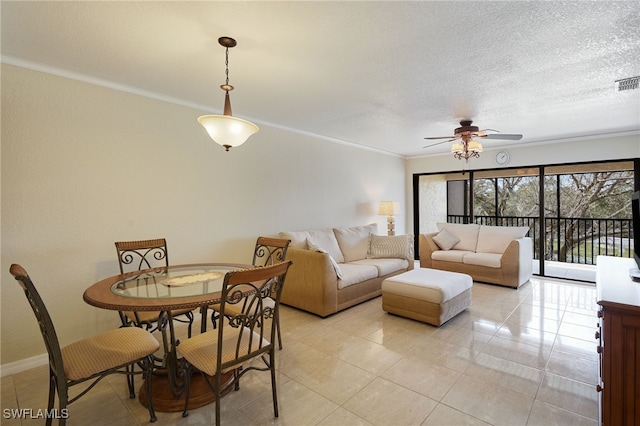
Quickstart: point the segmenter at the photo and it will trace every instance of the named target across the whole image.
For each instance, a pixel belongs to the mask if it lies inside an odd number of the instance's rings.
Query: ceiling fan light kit
[[[523,136],[520,134],[485,133],[488,132],[498,132],[491,129],[481,130],[476,126],[472,126],[472,120],[462,120],[459,127],[454,130],[454,136],[432,137],[426,137],[427,140],[444,139],[448,140],[425,146],[426,148],[448,142],[452,142],[451,151],[455,159],[464,159],[466,163],[471,158],[479,158],[480,154],[483,150],[482,143],[474,139],[475,138],[513,140],[520,140]]]
[[[237,41],[230,37],[220,37],[218,40],[219,44],[226,48],[226,59],[225,64],[226,82],[219,87],[225,92],[225,97],[223,115],[206,115],[200,116],[197,120],[199,124],[203,126],[213,141],[222,146],[228,151],[232,147],[236,147],[242,145],[248,138],[259,130],[258,126],[246,120],[234,117],[232,115],[229,92],[233,90],[233,86],[229,84],[229,48],[236,47]]]
[[[483,148],[481,143],[475,140],[470,140],[468,144],[468,150],[472,152],[476,152],[478,153],[483,152]]]

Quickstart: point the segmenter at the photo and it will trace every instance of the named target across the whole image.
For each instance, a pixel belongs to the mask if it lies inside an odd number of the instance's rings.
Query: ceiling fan
[[[472,126],[472,120],[462,120],[459,127],[454,130],[454,136],[430,137],[425,137],[426,140],[448,139],[446,140],[422,147],[426,148],[449,142],[453,142],[451,150],[455,158],[460,159],[465,159],[465,161],[472,157],[479,158],[479,153],[483,151],[482,144],[478,141],[473,139],[476,138],[510,140],[521,140],[522,134],[504,134],[500,133],[496,130],[489,129],[481,130],[476,126]],[[497,132],[495,133],[486,133],[488,132]]]

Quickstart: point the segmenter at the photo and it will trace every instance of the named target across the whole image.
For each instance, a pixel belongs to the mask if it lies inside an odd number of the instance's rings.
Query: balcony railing
[[[600,255],[623,257],[633,257],[633,242],[632,219],[590,218],[545,218],[544,260],[595,265],[596,257]],[[499,226],[528,226],[530,229],[527,235],[533,240],[534,250],[534,259],[539,259],[541,235],[540,222],[539,217],[489,216],[475,216],[473,221],[477,224]],[[469,223],[469,216],[457,215],[448,215],[448,223]]]

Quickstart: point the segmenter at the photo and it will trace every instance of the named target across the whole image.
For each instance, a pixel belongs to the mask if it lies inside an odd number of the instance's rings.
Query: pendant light
[[[204,127],[213,141],[222,146],[228,151],[232,147],[236,147],[242,145],[248,138],[259,130],[258,126],[246,120],[234,117],[232,115],[229,92],[233,90],[233,86],[229,85],[229,49],[237,45],[236,40],[230,37],[220,37],[218,40],[219,44],[226,48],[226,58],[225,62],[226,70],[226,82],[219,87],[225,92],[224,110],[223,115],[203,115],[198,118],[198,123]]]

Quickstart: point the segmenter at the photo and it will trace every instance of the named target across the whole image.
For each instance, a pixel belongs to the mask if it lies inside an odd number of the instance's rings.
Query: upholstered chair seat
[[[159,349],[159,343],[153,335],[139,327],[124,327],[105,332],[73,343],[61,349],[65,375],[68,380],[74,381],[90,377],[96,374],[122,365],[129,364],[154,352]]]

